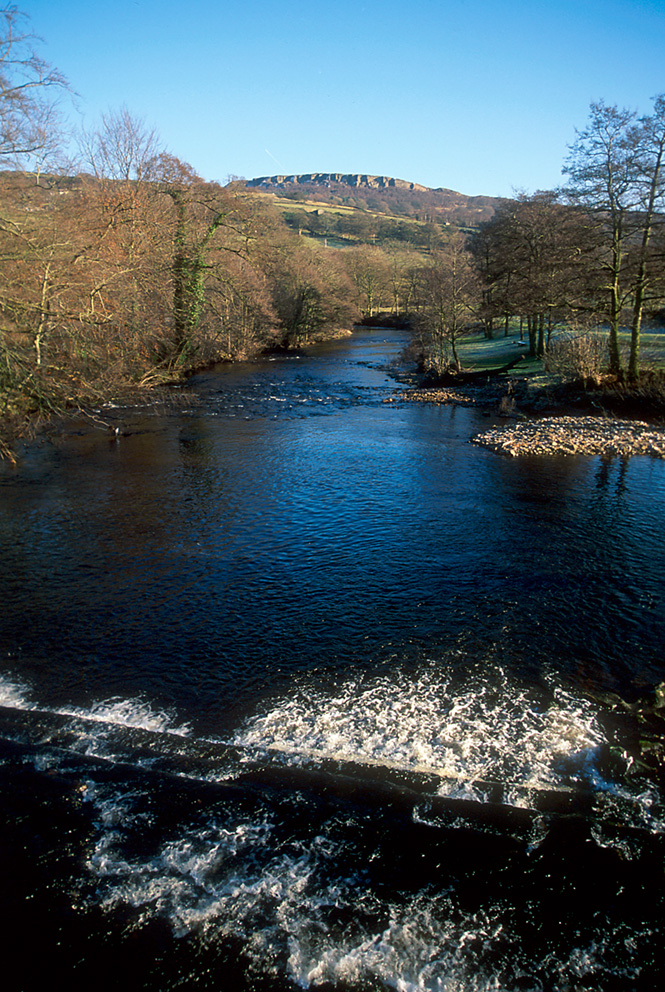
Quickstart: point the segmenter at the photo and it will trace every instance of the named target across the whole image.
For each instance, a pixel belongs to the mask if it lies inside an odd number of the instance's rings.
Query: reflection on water
[[[401,332],[363,331],[346,342],[205,373],[191,383],[192,402],[169,414],[116,409],[127,434],[114,441],[85,430],[32,452],[19,470],[1,469],[0,774],[8,803],[1,841],[14,853],[12,887],[27,907],[11,926],[40,930],[51,975],[66,975],[70,987],[89,987],[100,970],[142,988],[331,989],[653,989],[662,975],[662,811],[659,712],[627,706],[664,678],[662,552],[665,464],[650,459],[608,460],[581,457],[504,459],[468,443],[485,419],[475,410],[382,402],[398,387],[388,368],[405,341]]]

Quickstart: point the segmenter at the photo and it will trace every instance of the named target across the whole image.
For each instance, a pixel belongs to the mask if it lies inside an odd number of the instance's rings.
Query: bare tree
[[[349,251],[347,255],[348,269],[357,290],[360,308],[365,316],[372,317],[378,311],[382,309],[389,309],[388,301],[391,297],[389,264],[384,252],[379,247],[362,245]]]
[[[636,179],[639,169],[641,137],[634,112],[601,103],[592,103],[588,126],[577,135],[563,170],[569,177],[565,190],[573,203],[583,206],[598,216],[608,230],[607,246],[602,265],[605,275],[605,289],[608,300],[607,315],[609,326],[609,369],[612,374],[623,376],[623,366],[619,344],[619,331],[623,311],[630,298],[632,287],[626,280],[627,248],[635,234],[640,198]]]
[[[249,246],[261,232],[254,230],[250,198],[239,189],[205,182],[189,164],[164,150],[156,132],[124,107],[104,114],[98,128],[83,135],[80,148],[99,185],[105,225],[99,251],[124,282],[123,319],[135,338],[147,332],[150,319],[145,303],[153,297],[152,286],[162,285],[162,300],[170,296],[170,305],[161,338],[156,346],[156,356],[164,366],[188,364],[194,354],[212,356],[215,348],[235,352],[250,350],[250,338],[265,326],[265,306],[250,307],[244,290],[252,281],[246,266],[234,266],[232,276],[227,266],[234,258],[247,259]],[[235,321],[242,325],[241,341],[236,340]]]
[[[249,260],[236,255],[228,258],[224,266],[216,266],[210,271],[206,289],[206,304],[211,318],[205,340],[201,342],[198,357],[205,362],[207,354],[212,362],[226,357],[233,360],[245,359],[268,343],[278,343],[277,315],[273,309],[270,282],[268,277],[261,267],[250,264]]]
[[[13,168],[39,170],[60,151],[64,134],[60,105],[64,94],[70,91],[63,75],[40,56],[35,47],[39,39],[24,27],[27,17],[10,4],[0,11],[0,161]]]
[[[621,377],[624,373],[619,344],[619,326],[624,319],[632,325],[628,375],[633,382],[638,378],[641,322],[652,262],[650,250],[651,238],[662,207],[665,190],[665,95],[656,96],[653,115],[637,119],[635,112],[600,103],[592,104],[588,127],[577,135],[564,170],[570,177],[565,190],[573,202],[584,206],[606,230],[605,249],[600,256],[608,305],[606,311],[609,327],[610,372]]]
[[[480,280],[463,235],[459,234],[450,239],[443,249],[432,254],[430,264],[422,268],[420,273],[421,293],[421,309],[415,322],[420,331],[426,365],[437,372],[441,372],[450,367],[458,371],[461,367],[457,346],[460,338],[476,320],[481,300]]]
[[[635,279],[629,366],[629,378],[634,381],[639,377],[639,355],[641,327],[645,296],[649,279],[649,248],[658,210],[662,208],[663,197],[665,193],[665,93],[655,98],[653,116],[641,118],[639,136],[641,152],[638,162],[639,170],[636,178],[640,201],[642,228]]]
[[[589,256],[599,247],[598,224],[585,212],[560,203],[554,192],[540,191],[532,195],[522,195],[501,205],[492,219],[484,224],[470,242],[483,283],[483,304],[481,310],[488,338],[492,336],[494,319],[503,317],[506,334],[511,315],[525,318],[528,329],[530,351],[533,356],[543,357],[556,324],[567,322],[586,303],[584,296],[588,291]]]
[[[0,184],[0,407],[7,416],[42,408],[42,398],[49,404],[35,372],[41,372],[44,361],[44,347],[55,320],[53,301],[58,292],[58,263],[68,238],[54,229],[52,211],[48,216],[42,196],[44,189],[17,172],[39,172],[53,164],[60,153],[66,137],[59,102],[69,92],[65,78],[37,53],[38,39],[26,28],[27,18],[10,4],[0,11],[0,168],[4,169]]]
[[[195,333],[204,318],[208,277],[222,256],[234,255],[245,256],[253,233],[244,213],[242,197],[213,183],[205,183],[190,165],[163,151],[153,163],[155,189],[170,199],[172,205],[170,235],[170,268],[173,291],[174,361],[178,361],[192,351]]]
[[[150,179],[154,170],[154,163],[163,150],[156,130],[147,125],[144,119],[134,116],[124,104],[119,110],[109,110],[102,115],[100,125],[92,131],[84,131],[79,139],[84,162],[98,179],[105,179],[120,182],[142,182]]]
[[[394,242],[389,242],[383,248],[389,267],[388,280],[392,298],[392,312],[396,317],[408,315],[415,300],[415,281],[413,277],[413,272],[422,260],[422,255],[413,249]]]
[[[282,332],[282,344],[289,347],[306,345],[312,340],[324,338],[341,327],[349,327],[360,315],[352,301],[352,285],[346,268],[335,249],[327,249],[314,243],[299,241],[285,245],[276,256],[270,266],[273,290],[273,302]]]

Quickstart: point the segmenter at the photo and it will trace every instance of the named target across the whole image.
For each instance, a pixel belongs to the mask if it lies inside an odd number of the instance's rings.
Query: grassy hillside
[[[386,183],[385,177],[347,177],[355,180],[355,184],[326,179],[315,182],[305,181],[308,177],[290,177],[268,177],[246,181],[246,188],[271,199],[290,227],[315,237],[334,239],[342,243],[379,243],[395,241],[426,249],[437,239],[445,236],[448,229],[472,229],[492,217],[500,199],[482,196],[472,197],[446,189],[433,190],[396,180],[387,180],[401,185],[376,185],[377,178]]]

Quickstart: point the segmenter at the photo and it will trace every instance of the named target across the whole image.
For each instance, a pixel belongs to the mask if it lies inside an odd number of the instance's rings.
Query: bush
[[[551,343],[545,358],[545,370],[565,381],[581,382],[585,387],[596,386],[600,384],[603,370],[607,365],[608,351],[605,335],[592,331],[574,332],[570,331],[557,336]]]

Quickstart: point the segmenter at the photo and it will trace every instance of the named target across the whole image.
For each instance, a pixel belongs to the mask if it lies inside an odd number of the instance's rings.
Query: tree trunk
[[[34,343],[36,358],[36,365],[41,367],[42,357],[41,347],[44,334],[48,325],[48,318],[50,307],[48,297],[48,293],[50,282],[51,262],[49,261],[46,266],[42,286],[40,314],[40,318]]]
[[[621,312],[621,294],[620,279],[623,261],[623,217],[619,211],[618,216],[613,216],[613,232],[610,298],[610,322],[608,343],[609,353],[609,372],[621,379],[623,375],[623,369],[619,344],[619,332]]]
[[[205,289],[204,282],[206,250],[211,239],[217,229],[222,223],[225,216],[223,212],[217,213],[196,246],[187,248],[188,229],[186,200],[182,191],[176,189],[167,191],[176,206],[177,216],[172,268],[173,282],[173,310],[175,349],[174,360],[178,359],[191,345],[194,333],[202,316],[205,299]]]
[[[545,351],[544,330],[545,326],[545,316],[542,312],[537,318],[538,328],[537,351],[537,356],[540,358],[544,357]]]
[[[628,374],[631,381],[636,382],[639,377],[639,352],[641,328],[647,272],[647,254],[652,228],[655,204],[659,186],[663,159],[665,151],[665,143],[661,141],[653,168],[649,191],[649,195],[643,230],[634,298],[630,353]]]
[[[623,371],[619,343],[619,331],[621,307],[620,304],[620,292],[618,282],[618,272],[615,272],[613,284],[611,288],[610,313],[610,321],[608,341],[609,357],[609,373],[620,378],[623,376]]]

